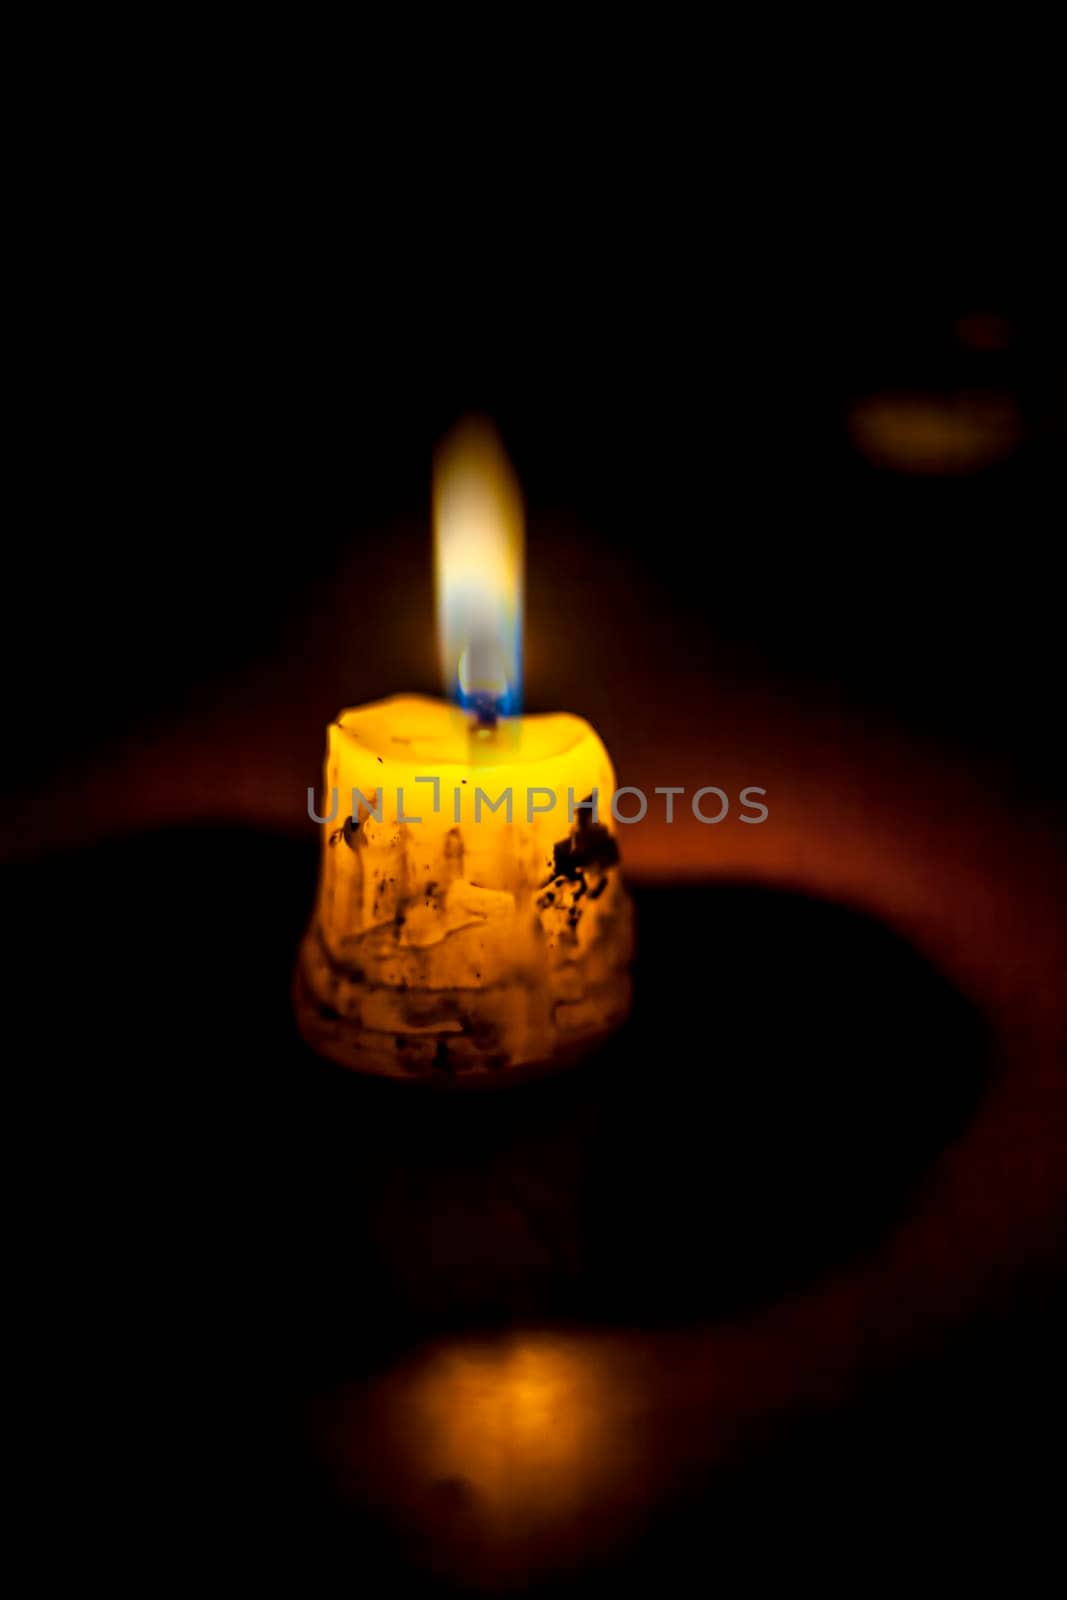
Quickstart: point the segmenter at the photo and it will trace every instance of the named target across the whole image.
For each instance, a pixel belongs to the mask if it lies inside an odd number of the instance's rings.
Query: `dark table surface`
[[[741,881],[638,890],[637,1002],[631,1023],[593,1059],[554,1079],[472,1095],[362,1079],[307,1054],[288,1009],[290,964],[315,885],[315,846],[245,829],[172,829],[64,852],[9,874],[9,904],[34,959],[12,1002],[44,1089],[46,1146],[31,1214],[56,1219],[61,1244],[41,1271],[53,1393],[65,1422],[51,1449],[73,1454],[71,1518],[144,1553],[146,1575],[228,1556],[244,1571],[290,1569],[301,1593],[363,1578],[372,1594],[387,1586],[589,1588],[621,1577],[710,1583],[728,1555],[756,1569],[774,1555],[847,1570],[854,1539],[886,1560],[934,1536],[945,1552],[980,1552],[983,1523],[1039,1528],[1052,1490],[1041,1452],[1062,1416],[1051,1400],[1059,1337],[1049,1278],[1035,1269],[1007,1302],[976,1304],[953,1330],[916,1342],[904,1330],[923,1319],[926,1273],[951,1279],[958,1263],[937,1255],[896,1282],[894,1315],[847,1289],[877,1262],[1008,1069],[980,1012],[894,933],[847,908]]]

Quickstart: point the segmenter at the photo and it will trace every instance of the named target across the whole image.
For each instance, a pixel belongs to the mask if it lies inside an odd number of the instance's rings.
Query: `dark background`
[[[71,219],[81,270],[47,262],[40,344],[23,419],[40,454],[23,535],[8,542],[4,642],[13,784],[209,701],[218,681],[286,647],[286,627],[345,566],[346,583],[398,585],[428,604],[428,470],[435,441],[468,410],[495,418],[530,502],[532,620],[578,590],[574,608],[606,609],[639,590],[642,615],[709,673],[721,660],[897,713],[908,724],[1008,756],[1051,781],[1059,681],[1057,550],[1061,532],[1064,405],[1062,301],[1048,238],[1012,194],[1011,173],[981,171],[962,187],[925,201],[893,184],[844,198],[835,221],[787,199],[769,214],[710,193],[624,222],[611,204],[597,223],[576,213],[483,216],[473,198],[428,214],[422,231],[371,211],[351,237],[309,209],[272,232],[255,193],[238,204],[209,188],[202,214],[146,193],[135,229],[105,207]],[[1019,443],[1002,455],[979,448],[971,471],[892,472],[856,449],[848,419],[863,398],[888,392],[949,398],[977,391],[1009,402]],[[381,660],[346,666],[356,689],[436,688],[434,659]],[[558,688],[547,664],[528,663],[530,709],[552,709]],[[574,554],[576,542],[592,547],[603,577]],[[647,655],[643,639],[627,637],[627,654]],[[353,632],[362,598],[352,584]]]
[[[665,195],[646,217],[601,207],[488,222],[435,214],[402,236],[355,203],[344,220],[280,210],[228,183],[173,211],[144,185],[136,204],[72,200],[63,252],[44,252],[39,350],[23,408],[35,482],[4,563],[8,786],[8,930],[29,960],[8,1001],[13,1057],[46,1102],[28,1124],[41,1147],[31,1211],[50,1239],[45,1267],[25,1229],[46,1336],[30,1431],[53,1519],[98,1559],[131,1558],[149,1573],[205,1564],[220,1547],[246,1573],[285,1560],[310,1593],[367,1573],[371,1592],[426,1576],[426,1550],[359,1502],[348,1508],[305,1434],[307,1394],[373,1377],[429,1336],[569,1317],[582,1329],[738,1318],[869,1252],[940,1153],[965,1132],[992,1070],[981,1011],[882,929],[786,893],[644,887],[643,1012],[601,1074],[540,1101],[529,1122],[505,1109],[473,1112],[482,1147],[452,1107],[444,1157],[437,1110],[407,1114],[309,1062],[286,1031],[285,976],[314,875],[314,847],[233,828],[108,835],[109,773],[170,727],[196,731],[221,703],[254,720],[256,741],[294,740],[294,770],[313,779],[322,726],[338,705],[409,687],[434,691],[427,527],[430,453],[445,429],[472,409],[494,417],[524,486],[530,513],[530,612],[565,640],[561,666],[531,638],[528,707],[589,710],[613,752],[627,749],[627,725],[701,721],[725,682],[759,681],[795,701],[893,727],[983,774],[1045,820],[1059,816],[1064,426],[1062,299],[1044,246],[1004,202],[1009,181],[921,215],[893,185],[842,197],[830,230],[797,200],[726,215],[715,187]],[[595,1575],[715,1573],[708,1518],[731,1558],[754,1562],[770,1527],[802,1571],[851,1570],[846,1535],[908,1568],[934,1547],[950,1573],[1041,1549],[1057,1517],[1062,1281],[1019,1240],[1019,1286],[842,1403],[811,1407],[668,1497],[638,1541],[602,1558]],[[380,1199],[419,1172],[447,1214],[450,1194],[494,1191],[486,1149],[516,1158],[535,1218],[561,1145],[577,1155],[539,1274],[503,1273],[490,1204],[484,1276],[447,1272]],[[1007,405],[1015,441],[952,470],[864,453],[853,420],[871,395],[918,395],[949,407],[977,391]],[[724,943],[723,1071],[698,1077],[650,1116],[641,1088],[647,1060],[705,1060],[702,1019],[675,1015],[664,1044],[656,997],[700,990],[707,894],[771,950],[758,976]],[[733,1207],[717,1239],[713,1294],[702,1276],[706,1218]],[[592,1267],[573,1281],[559,1264],[580,1232]],[[252,905],[255,937],[235,952],[230,931]],[[183,998],[161,1016],[153,998],[163,980]],[[747,1074],[753,1017],[762,1018],[755,1077]],[[670,956],[677,941],[699,952],[679,973]],[[43,793],[51,806],[45,837],[31,825]],[[358,1139],[365,1163],[352,1179],[345,1154]],[[247,674],[273,696],[241,699]],[[93,815],[74,799],[90,774]],[[574,648],[587,622],[599,654]]]

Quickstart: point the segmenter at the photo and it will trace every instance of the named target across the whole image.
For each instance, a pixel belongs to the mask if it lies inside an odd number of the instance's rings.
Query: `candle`
[[[444,681],[456,704],[408,694],[342,712],[328,730],[319,891],[294,980],[297,1017],[303,1035],[318,1052],[351,1068],[391,1076],[473,1081],[549,1068],[571,1061],[623,1020],[628,1010],[632,924],[611,813],[614,775],[609,756],[590,724],[571,714],[520,716],[521,690],[522,518],[519,492],[495,434],[468,424],[449,440],[435,464],[435,523],[439,633]]]

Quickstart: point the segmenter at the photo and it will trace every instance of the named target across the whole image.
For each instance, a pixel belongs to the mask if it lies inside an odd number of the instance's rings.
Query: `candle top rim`
[[[597,737],[589,722],[570,712],[531,714],[501,718],[496,729],[487,735],[476,730],[469,713],[449,702],[429,696],[402,693],[339,712],[332,725],[336,732],[385,764],[429,765],[433,768],[464,768],[513,764],[530,765],[555,761],[575,751],[586,739]]]

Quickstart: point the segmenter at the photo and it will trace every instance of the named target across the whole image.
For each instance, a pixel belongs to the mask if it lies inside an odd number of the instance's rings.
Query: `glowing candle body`
[[[589,724],[570,714],[503,719],[493,731],[475,730],[468,715],[443,702],[411,695],[343,712],[328,731],[321,875],[316,908],[301,950],[296,979],[297,1015],[303,1035],[322,1054],[353,1068],[396,1077],[443,1076],[467,1079],[560,1064],[616,1025],[628,1012],[632,913],[619,871],[610,806],[615,777],[605,748]],[[582,803],[597,795],[598,819]]]

